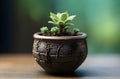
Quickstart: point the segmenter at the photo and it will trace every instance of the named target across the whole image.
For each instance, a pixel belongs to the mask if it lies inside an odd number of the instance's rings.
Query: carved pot
[[[40,32],[38,32],[33,35],[34,39],[33,48],[33,55],[34,57],[36,62],[46,71],[50,73],[69,73],[75,71],[83,62],[86,59],[87,55],[87,40],[86,42],[87,35],[84,33],[82,33],[77,36],[42,36]]]

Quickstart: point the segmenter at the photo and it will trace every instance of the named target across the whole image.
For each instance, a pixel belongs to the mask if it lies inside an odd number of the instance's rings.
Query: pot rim
[[[76,36],[45,36],[41,35],[40,36],[41,32],[37,32],[33,34],[33,38],[38,39],[42,39],[55,40],[64,40],[77,39],[86,39],[87,38],[87,34],[82,32],[78,35]]]

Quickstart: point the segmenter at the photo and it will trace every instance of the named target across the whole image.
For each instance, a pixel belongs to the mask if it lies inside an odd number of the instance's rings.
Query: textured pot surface
[[[39,32],[37,33],[35,33],[34,36],[33,51],[33,55],[37,63],[44,69],[45,69],[45,71],[52,73],[61,73],[63,72],[68,73],[72,72],[76,69],[82,64],[85,59],[87,55],[87,44],[86,40],[87,36],[85,33],[81,33],[80,35],[76,36],[59,36],[61,37],[55,36],[41,36]]]

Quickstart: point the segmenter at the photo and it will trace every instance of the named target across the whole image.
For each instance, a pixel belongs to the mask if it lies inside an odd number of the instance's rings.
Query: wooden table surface
[[[118,55],[88,55],[88,56],[85,62],[76,70],[74,74],[66,75],[54,75],[48,74],[35,62],[33,57],[31,56],[33,55],[27,54],[15,54],[13,55],[0,55],[0,79],[120,79],[120,56]]]

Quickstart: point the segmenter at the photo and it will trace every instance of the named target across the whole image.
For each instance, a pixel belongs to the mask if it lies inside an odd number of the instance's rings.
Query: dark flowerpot
[[[75,71],[75,69],[77,69],[83,62],[86,59],[87,55],[87,44],[86,40],[87,36],[85,33],[82,33],[77,36],[42,36],[40,32],[36,33],[35,33],[33,37],[34,37],[33,51],[33,55],[37,63],[46,71],[52,73],[69,73]]]

